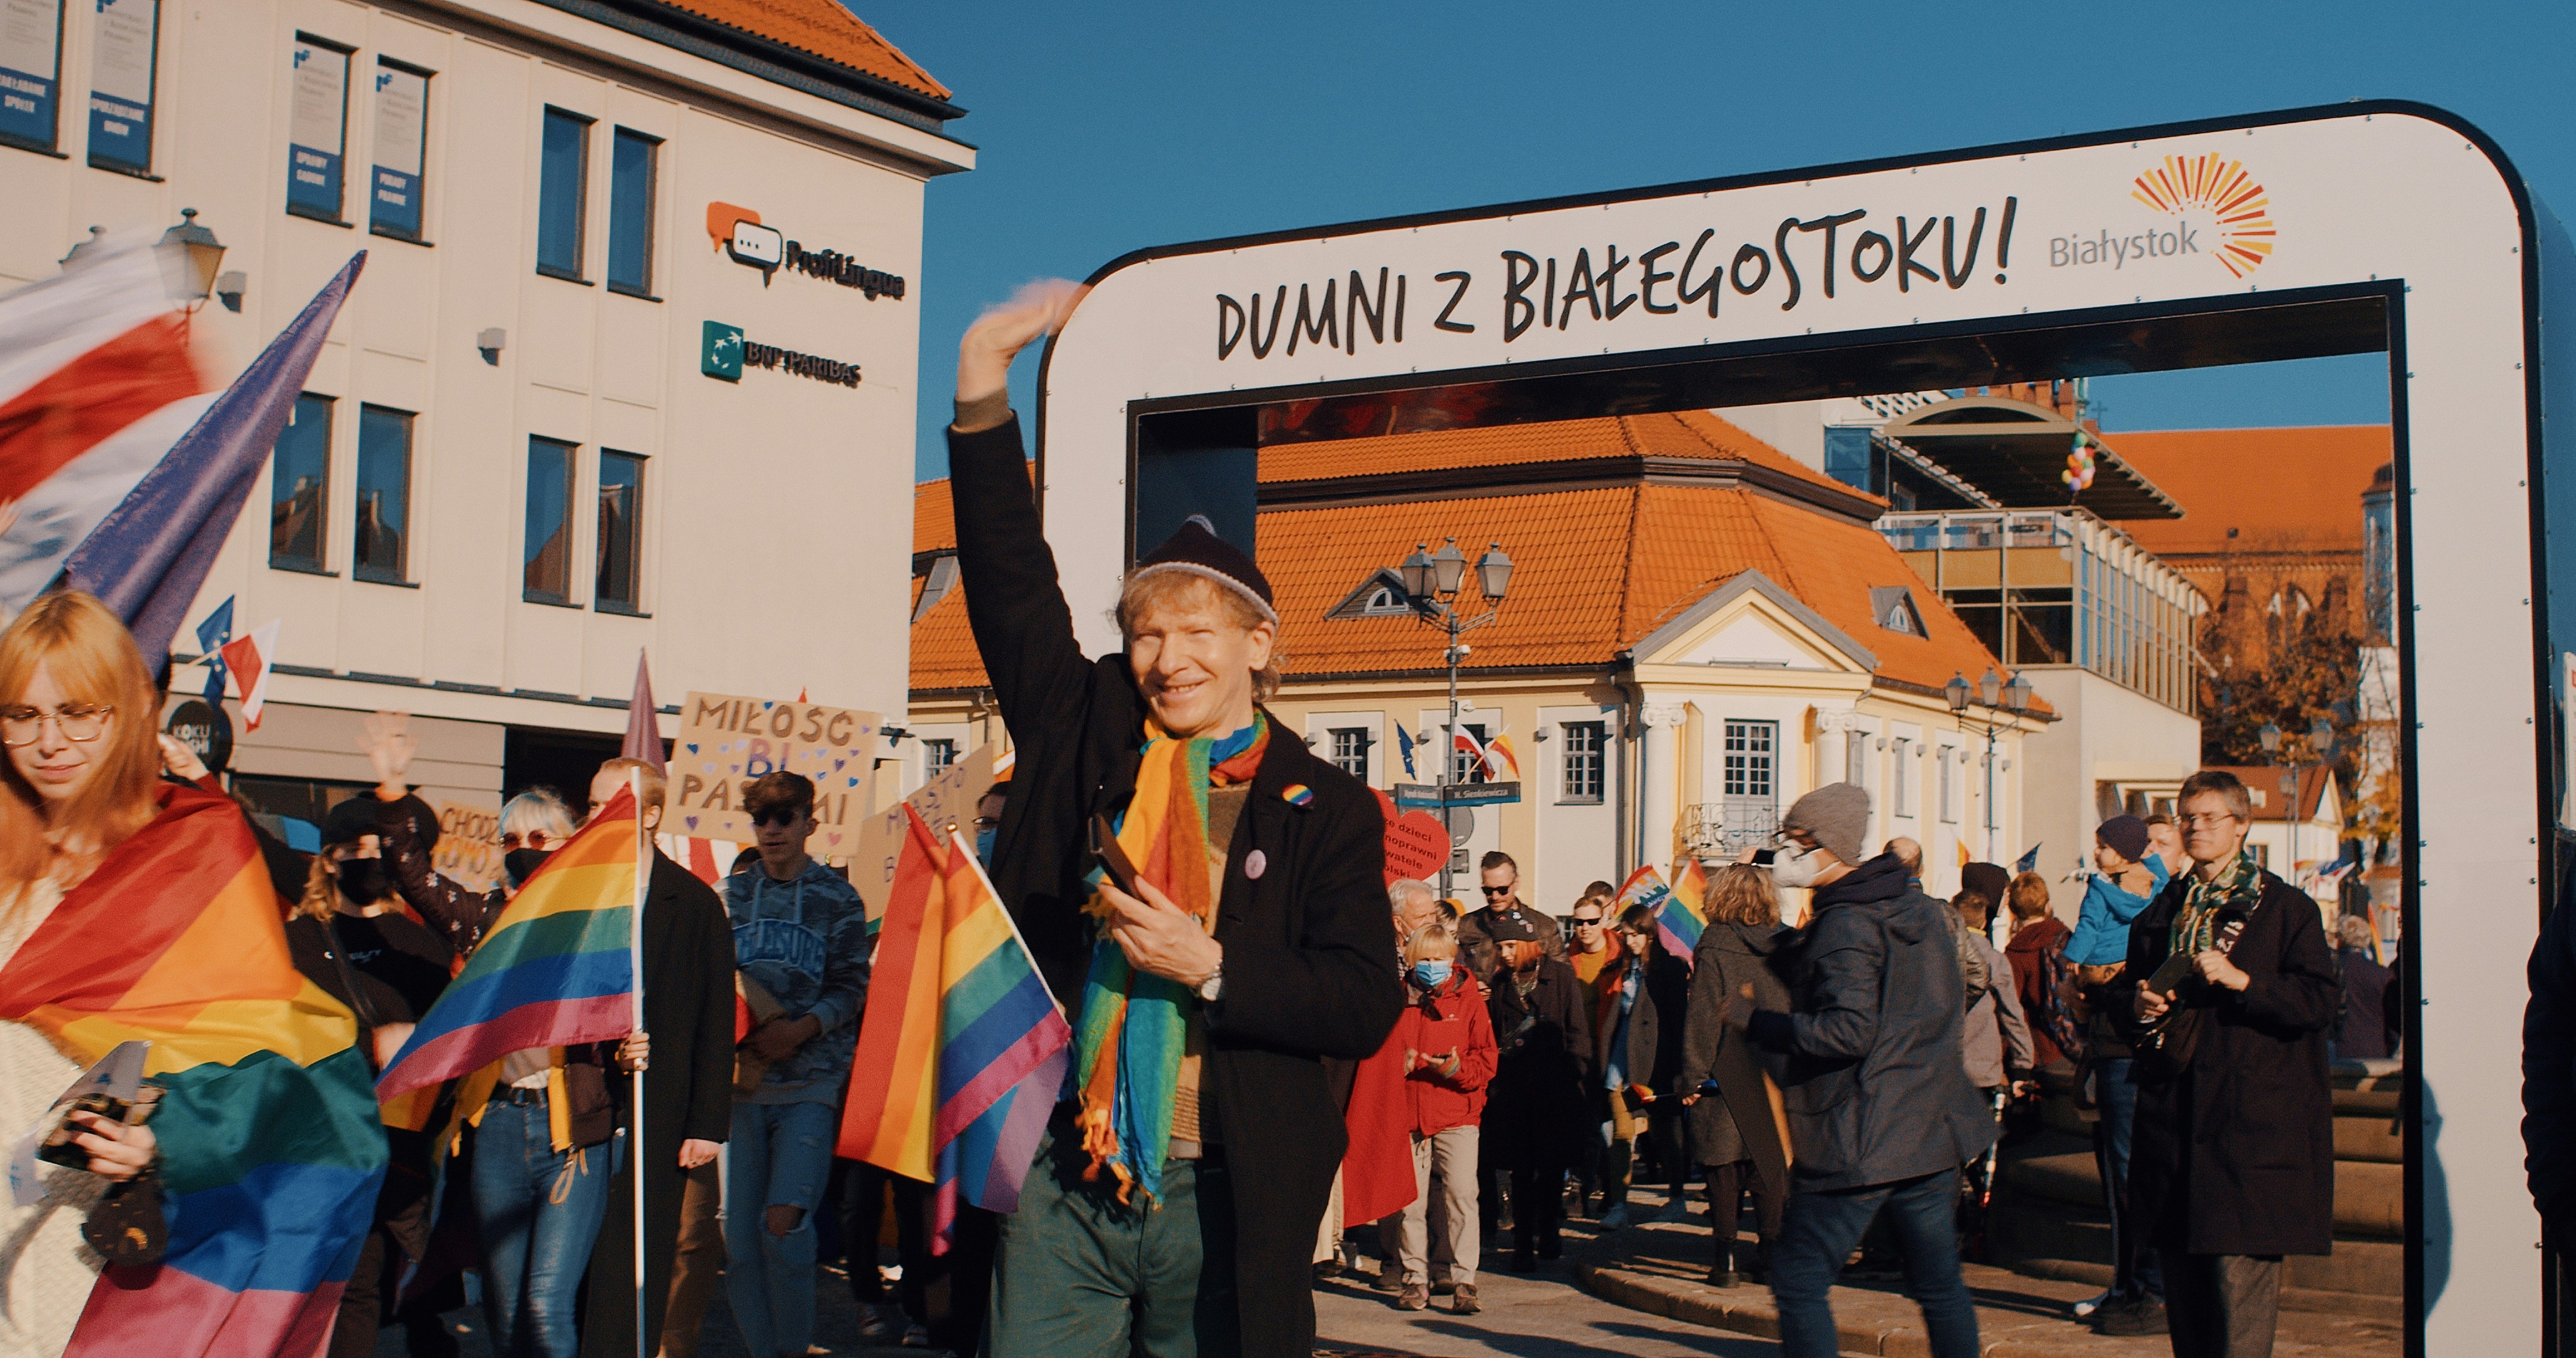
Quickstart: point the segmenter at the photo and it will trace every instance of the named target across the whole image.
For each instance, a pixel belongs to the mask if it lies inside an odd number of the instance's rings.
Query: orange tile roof
[[[988,686],[988,680],[968,624],[963,586],[953,589],[910,629],[910,687],[914,690],[970,689]],[[916,606],[920,596],[922,581],[916,577],[911,596]]]
[[[953,551],[957,544],[954,521],[951,483],[946,477],[916,484],[912,552],[916,554],[938,551]]]
[[[1461,467],[1640,457],[1747,461],[1841,493],[1875,499],[1797,461],[1710,411],[1693,410],[1674,413],[1442,430],[1341,440],[1270,445],[1260,451],[1259,480],[1266,484]]]
[[[2119,526],[2149,552],[2170,557],[2221,553],[2231,547],[2230,530],[2236,530],[2235,547],[2247,550],[2363,551],[2364,531],[2360,499],[2377,469],[2392,459],[2392,434],[2388,425],[2340,426],[2105,433],[2106,443],[2185,508],[2181,519],[2122,521]]]
[[[664,0],[675,8],[944,101],[952,92],[836,0]]]

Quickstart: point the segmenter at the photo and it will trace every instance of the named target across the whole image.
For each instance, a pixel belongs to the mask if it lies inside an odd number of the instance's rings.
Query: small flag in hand
[[[281,620],[273,620],[247,636],[224,644],[219,650],[222,661],[229,670],[242,701],[246,729],[256,731],[260,724]]]

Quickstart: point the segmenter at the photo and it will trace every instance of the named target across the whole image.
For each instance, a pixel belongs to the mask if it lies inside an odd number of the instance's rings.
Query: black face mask
[[[350,858],[337,863],[337,877],[339,889],[348,900],[361,906],[374,904],[391,894],[389,879],[382,858]]]
[[[503,856],[505,869],[511,886],[515,888],[523,883],[531,875],[551,856],[551,851],[528,848],[507,850]]]

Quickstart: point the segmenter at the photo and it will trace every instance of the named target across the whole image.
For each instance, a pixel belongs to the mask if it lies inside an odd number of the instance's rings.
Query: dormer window
[[[1928,635],[1921,615],[1906,586],[1889,586],[1871,588],[1872,611],[1874,620],[1881,628],[1904,635],[1923,637]]]
[[[1390,569],[1382,569],[1325,614],[1330,619],[1348,619],[1409,616],[1415,611],[1399,577]]]

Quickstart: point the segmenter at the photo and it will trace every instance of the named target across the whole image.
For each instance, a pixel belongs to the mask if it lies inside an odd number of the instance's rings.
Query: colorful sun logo
[[[2213,154],[2192,157],[2167,156],[2163,164],[2137,177],[2131,196],[2159,212],[2205,211],[2213,217],[2217,233],[2211,254],[2237,278],[2243,279],[2266,260],[2273,250],[2277,232],[2269,213],[2266,192],[2241,163]]]

